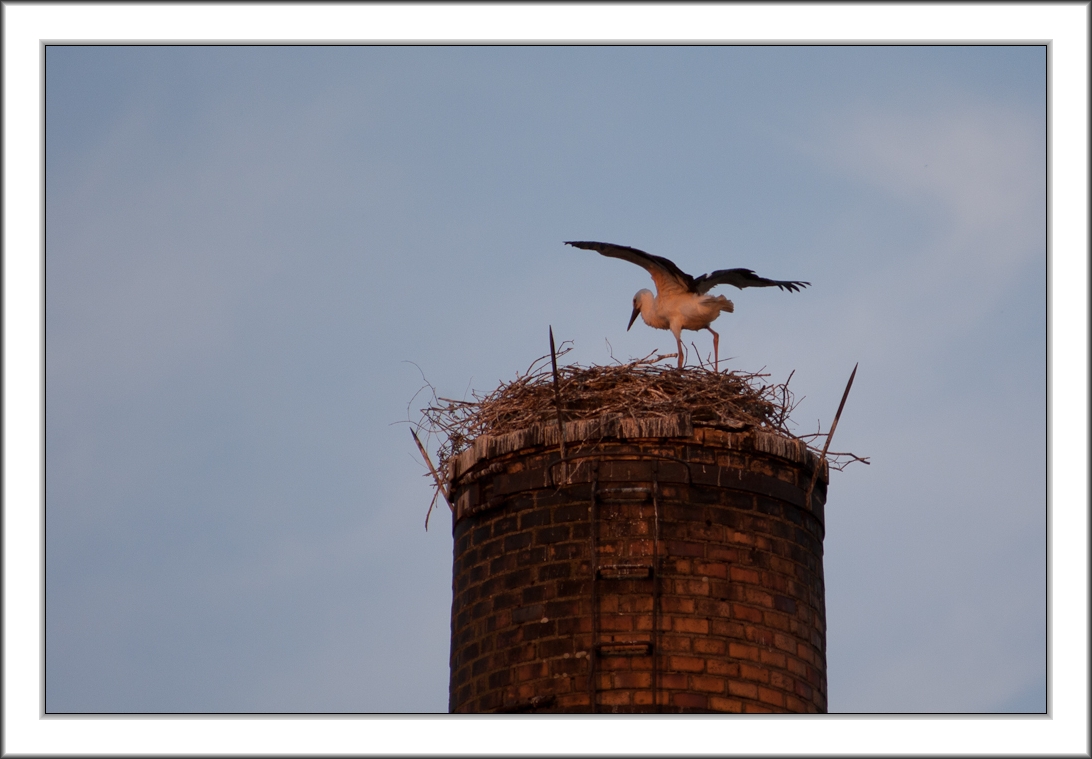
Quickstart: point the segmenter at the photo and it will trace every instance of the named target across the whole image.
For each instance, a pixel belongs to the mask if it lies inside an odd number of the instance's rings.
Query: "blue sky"
[[[57,711],[446,711],[451,545],[446,514],[422,530],[431,491],[404,423],[423,375],[446,397],[491,390],[547,351],[547,326],[575,346],[569,358],[587,365],[673,348],[670,334],[626,324],[633,292],[649,284],[640,268],[561,245],[569,239],[609,240],[670,257],[691,274],[744,265],[765,276],[813,282],[803,294],[721,288],[737,309],[716,323],[730,367],[793,377],[800,433],[828,426],[851,368],[861,366],[834,445],[872,458],[832,477],[825,549],[830,710],[852,712],[1042,711],[1045,703],[1046,409],[1046,59],[1043,47],[49,47],[46,56],[46,350],[47,708]]]

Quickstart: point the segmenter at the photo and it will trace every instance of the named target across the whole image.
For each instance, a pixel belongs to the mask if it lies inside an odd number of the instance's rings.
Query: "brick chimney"
[[[818,459],[799,440],[751,428],[737,432],[694,423],[686,413],[671,417],[631,418],[616,414],[568,423],[565,433],[566,459],[560,457],[557,427],[541,425],[499,436],[482,436],[452,461],[451,495],[455,505],[452,628],[449,711],[462,713],[533,712],[629,713],[764,712],[826,712],[825,611],[822,561],[827,472],[823,465],[810,500],[806,492]]]

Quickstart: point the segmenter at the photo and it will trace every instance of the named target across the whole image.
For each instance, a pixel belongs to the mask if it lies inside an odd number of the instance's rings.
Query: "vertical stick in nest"
[[[830,443],[854,380],[858,365],[856,363],[849,379],[831,426],[830,430],[827,434],[824,445],[807,490],[805,496],[806,505],[810,510],[811,504],[811,497],[819,472],[825,460]]]
[[[549,328],[549,333],[553,381],[559,436],[559,445],[561,461],[564,462],[566,458],[564,440],[564,428],[562,416],[562,411],[559,382],[559,377],[557,368],[555,343],[551,325]]]

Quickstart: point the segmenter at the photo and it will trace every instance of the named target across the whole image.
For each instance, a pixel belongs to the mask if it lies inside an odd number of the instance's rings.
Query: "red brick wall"
[[[453,712],[824,712],[826,708],[825,629],[822,553],[825,477],[820,477],[809,509],[803,496],[812,472],[809,465],[755,450],[750,436],[699,428],[691,439],[599,441],[571,449],[563,472],[556,448],[538,447],[484,461],[457,478],[449,709]]]

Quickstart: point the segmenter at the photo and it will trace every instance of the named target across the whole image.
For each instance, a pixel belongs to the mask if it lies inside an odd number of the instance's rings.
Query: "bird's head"
[[[627,328],[627,332],[630,328],[642,311],[643,305],[646,299],[652,299],[652,293],[646,289],[642,289],[636,293],[633,299],[633,310]]]

